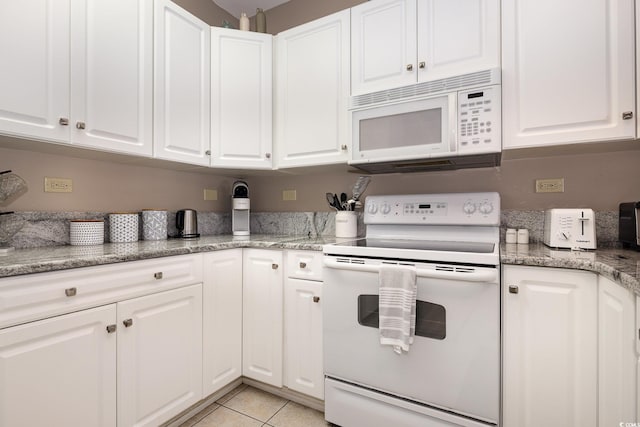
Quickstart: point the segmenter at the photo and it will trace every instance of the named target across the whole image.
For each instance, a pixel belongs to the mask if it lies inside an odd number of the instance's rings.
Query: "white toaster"
[[[595,215],[593,209],[575,209],[552,209],[545,211],[544,234],[543,241],[545,245],[555,248],[582,249],[596,249],[596,238]]]

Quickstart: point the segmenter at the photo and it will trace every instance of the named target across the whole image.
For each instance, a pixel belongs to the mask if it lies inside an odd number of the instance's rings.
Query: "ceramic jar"
[[[72,220],[70,223],[70,244],[74,246],[95,245],[100,245],[104,243],[104,220]]]
[[[109,213],[110,237],[110,241],[114,243],[134,242],[138,241],[138,237],[139,217],[138,213]]]
[[[167,239],[167,210],[160,210],[146,209],[142,211],[143,237],[144,240],[150,240],[154,241]]]

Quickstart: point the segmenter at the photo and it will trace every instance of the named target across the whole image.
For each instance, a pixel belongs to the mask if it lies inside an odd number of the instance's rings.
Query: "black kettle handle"
[[[184,226],[184,217],[185,211],[181,210],[176,212],[176,226],[178,230],[183,230]]]

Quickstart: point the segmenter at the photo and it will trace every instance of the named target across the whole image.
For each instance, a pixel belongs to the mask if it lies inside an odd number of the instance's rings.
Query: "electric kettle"
[[[197,211],[192,209],[185,209],[181,210],[178,210],[176,214],[176,226],[179,233],[179,237],[184,238],[195,238],[199,237],[197,225]]]

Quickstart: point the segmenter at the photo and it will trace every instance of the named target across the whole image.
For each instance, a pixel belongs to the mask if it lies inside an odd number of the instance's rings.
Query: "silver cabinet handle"
[[[86,129],[85,128],[85,123],[80,121],[76,123],[76,128],[80,130]]]
[[[426,68],[426,62],[422,61],[423,62],[419,62],[419,68],[422,69]]]
[[[67,297],[71,297],[76,295],[77,293],[77,288],[74,287],[72,288],[65,289],[65,294]]]
[[[133,321],[130,317],[129,319],[125,319],[123,322],[123,324],[125,327],[129,327],[132,326],[133,322]]]
[[[274,263],[272,265],[272,269],[275,270],[277,270],[279,266],[278,264]]]
[[[299,265],[300,268],[302,269],[306,268],[307,264],[304,262],[300,262]]]
[[[59,120],[59,124],[63,126],[65,126],[69,125],[69,119],[64,117],[61,117]]]
[[[515,285],[510,285],[509,288],[509,292],[513,294],[518,294],[519,292],[519,287]]]
[[[313,296],[313,301],[314,303],[318,303],[320,301],[320,297],[316,296]]]
[[[633,118],[633,112],[631,111],[627,111],[622,113],[622,119],[625,120],[629,120]]]
[[[106,326],[106,329],[108,333],[114,333],[118,327],[114,324]]]
[[[348,148],[349,147],[345,144],[344,144],[342,145],[341,146],[341,150],[346,151]]]
[[[412,71],[413,69],[413,64],[409,64],[406,66],[406,70],[408,71]]]
[[[266,159],[270,159],[271,157],[271,153],[266,153],[265,156]]]
[[[210,156],[211,154],[211,150],[206,150],[205,153],[205,155]]]
[[[154,273],[154,278],[157,280],[159,280],[163,278],[163,273],[161,272],[158,272]]]

